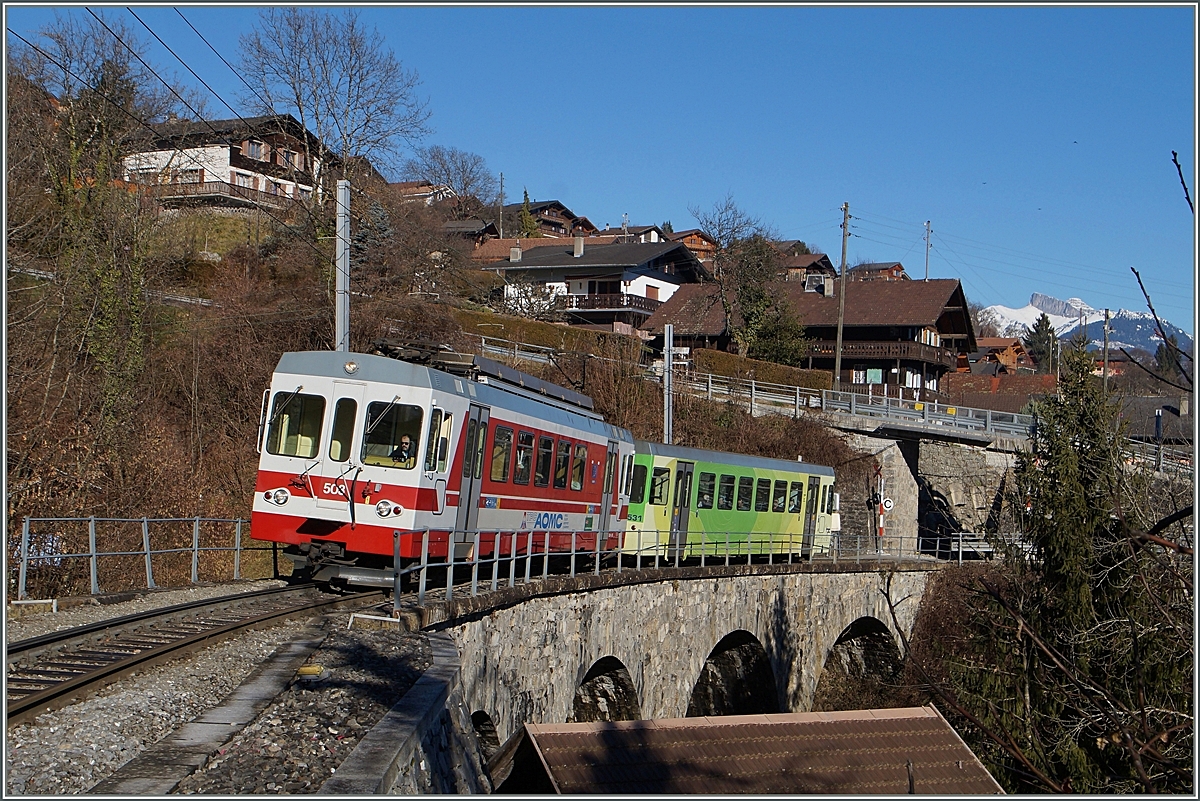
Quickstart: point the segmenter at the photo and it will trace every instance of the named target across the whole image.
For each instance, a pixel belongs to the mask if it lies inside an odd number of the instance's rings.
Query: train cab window
[[[554,488],[559,489],[565,489],[567,486],[571,454],[571,443],[561,439],[558,443],[558,449],[556,453],[554,483]]]
[[[427,439],[425,466],[427,472],[435,471],[444,473],[447,468],[450,435],[452,426],[453,415],[445,412],[441,409],[435,408],[431,411],[430,420],[430,426]]]
[[[572,490],[579,491],[583,488],[584,477],[587,460],[587,446],[583,444],[575,444],[574,459],[572,467],[570,486]]]
[[[417,451],[422,424],[423,413],[420,407],[392,402],[372,402],[367,408],[362,457],[363,464],[368,465],[405,469],[415,468]]]
[[[490,477],[493,482],[507,482],[511,460],[513,435],[513,429],[506,427],[497,426],[493,435],[493,444],[491,460]]]
[[[755,512],[765,512],[769,510],[772,485],[771,479],[762,478],[757,480],[755,498]]]
[[[631,454],[625,458],[624,479],[625,483],[624,490],[624,495],[631,495],[634,481],[634,456]],[[644,474],[643,479],[644,482]]]
[[[631,474],[630,501],[631,504],[640,504],[644,502],[647,476],[647,468],[643,465],[638,464],[633,467]]]
[[[774,482],[774,487],[771,510],[772,512],[781,513],[785,512],[788,487],[787,481],[778,480]]]
[[[529,432],[522,431],[518,433],[515,454],[515,462],[513,476],[513,483],[525,485],[529,484],[533,460],[534,440],[534,435]]]
[[[269,454],[306,458],[313,458],[317,456],[326,401],[322,396],[302,394],[295,392],[280,392],[275,395],[269,427],[267,450]]]
[[[534,482],[535,487],[547,487],[549,483],[552,465],[553,440],[549,437],[539,437]]]
[[[614,470],[616,469],[617,453],[610,451],[607,454],[604,478],[602,486],[602,493],[610,493],[613,489]]]
[[[701,472],[699,475],[696,503],[696,507],[700,509],[712,509],[713,507],[716,482],[716,474]]]
[[[752,502],[753,484],[753,479],[747,476],[739,477],[738,483],[737,506],[737,511],[750,511]]]
[[[734,476],[721,474],[717,499],[717,508],[720,510],[732,510],[733,506],[735,481]]]
[[[654,505],[666,505],[668,500],[670,481],[670,469],[663,467],[661,468],[654,468],[651,482],[650,503]]]
[[[824,511],[827,504],[828,492],[829,486],[825,485],[821,487],[821,499],[818,508],[819,511]]]
[[[350,457],[351,446],[357,409],[357,402],[351,398],[340,398],[336,404],[329,448],[330,460],[338,462],[346,462]]]
[[[791,482],[789,491],[787,512],[798,514],[802,512],[803,495],[803,482]]]

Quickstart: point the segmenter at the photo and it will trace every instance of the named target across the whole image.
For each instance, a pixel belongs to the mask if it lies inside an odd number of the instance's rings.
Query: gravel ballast
[[[36,718],[33,722],[9,728],[6,733],[6,794],[64,794],[85,792],[142,751],[225,698],[235,688],[280,645],[293,640],[309,623],[296,619],[273,628],[247,632],[173,662],[161,665],[103,689],[97,696]],[[226,585],[213,595],[229,594]],[[163,605],[189,600],[185,597]]]
[[[309,665],[320,665],[328,672],[316,681],[295,680],[264,712],[176,788],[176,793],[235,794],[244,793],[316,793],[358,743],[414,683],[431,662],[431,651],[423,633],[402,633],[389,629],[347,629],[342,616],[320,648],[307,660]]]

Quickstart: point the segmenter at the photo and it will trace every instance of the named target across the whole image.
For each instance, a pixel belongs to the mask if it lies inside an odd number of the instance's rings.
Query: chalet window
[[[656,286],[648,285],[646,289],[646,298],[650,300],[659,300],[659,288]]]
[[[181,170],[176,173],[175,178],[175,183],[183,184],[194,183],[201,183],[203,180],[203,169],[190,169],[188,170]]]
[[[287,150],[283,150],[281,155],[282,159],[282,165],[295,168],[297,167],[296,159],[297,155],[294,151]]]
[[[131,171],[129,176],[129,180],[134,183],[146,185],[152,185],[160,182],[160,174],[158,170],[150,169]]]
[[[868,368],[866,371],[866,383],[871,384],[883,384],[883,372],[882,368]]]
[[[267,148],[265,144],[261,142],[252,140],[247,142],[246,155],[250,158],[262,161],[267,160]]]
[[[255,187],[255,178],[252,176],[240,173],[233,173],[234,183],[238,186],[254,189]]]
[[[300,198],[306,200],[312,197],[312,190],[300,187],[298,189]]]
[[[866,378],[866,369],[864,365],[855,365],[852,371],[852,384],[863,384],[867,383]]]

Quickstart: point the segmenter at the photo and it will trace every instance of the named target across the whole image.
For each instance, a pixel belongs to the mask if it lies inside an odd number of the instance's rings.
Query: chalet
[[[847,268],[847,281],[888,281],[911,280],[905,271],[903,265],[897,262],[887,262],[883,263],[866,263]]]
[[[662,229],[655,225],[641,226],[623,226],[619,228],[609,228],[606,224],[603,234],[615,234],[618,242],[630,242],[653,243],[669,241],[667,235]]]
[[[837,271],[826,254],[800,254],[798,255],[785,255],[782,259],[779,266],[778,275],[781,280],[799,282],[814,290],[817,286],[824,287],[827,282],[831,284],[837,278]]]
[[[476,218],[469,218],[462,220],[449,220],[442,224],[442,230],[447,234],[473,241],[476,250],[487,241],[498,239],[499,234],[494,223]]]
[[[296,201],[305,201],[330,189],[328,185],[340,169],[340,161],[289,114],[210,121],[172,120],[152,127],[153,133],[142,133],[130,143],[132,151],[122,162],[126,180],[145,186],[162,206],[203,205],[284,208]]]
[[[560,238],[580,235],[589,236],[597,233],[597,227],[586,218],[576,215],[562,203],[556,200],[530,201],[529,210],[537,224],[539,231],[543,237]],[[503,210],[506,215],[515,215],[520,213],[523,207],[523,203],[504,205]]]
[[[566,246],[561,238],[536,237],[534,238],[506,238],[488,239],[479,243],[469,257],[478,264],[487,264],[508,260],[514,248],[526,253],[538,248],[551,247],[562,249]],[[590,246],[604,244],[613,244],[619,237],[615,235],[600,234],[586,238],[586,244]]]
[[[718,248],[717,242],[710,236],[699,229],[688,229],[667,234],[666,238],[671,241],[680,242],[685,245],[708,270],[712,272],[715,255]]]
[[[905,390],[906,397],[940,398],[941,379],[956,368],[958,354],[974,352],[976,343],[961,284],[953,278],[924,281],[866,281],[846,282],[840,383],[841,389],[865,393]],[[732,349],[732,337],[714,284],[684,285],[643,324],[643,330],[653,336],[661,336],[664,324],[672,322],[677,345]],[[777,283],[777,297],[784,299],[805,327],[807,337],[813,340],[806,367],[833,371],[836,359],[836,338],[840,287],[831,281],[824,292],[811,291],[798,282]],[[742,324],[735,307],[732,324]]]
[[[427,180],[416,180],[390,183],[389,186],[396,195],[403,201],[421,203],[426,206],[430,206],[435,203],[456,198],[458,194],[450,187],[443,184],[436,185]]]
[[[993,374],[1004,373],[1033,372],[1036,366],[1035,362],[1027,353],[1021,340],[1014,337],[979,337],[977,341],[978,348],[969,358],[971,372],[984,372],[990,370]],[[994,367],[983,367],[986,365],[997,365]]]
[[[553,296],[561,296],[562,306],[572,324],[615,330],[636,329],[665,301],[672,297],[681,286],[703,280],[705,269],[688,249],[677,243],[626,243],[594,244],[590,238],[578,236],[571,243],[527,249],[511,248],[509,260],[489,264],[483,269],[494,270],[506,278],[506,293],[521,292],[523,283],[545,286]]]

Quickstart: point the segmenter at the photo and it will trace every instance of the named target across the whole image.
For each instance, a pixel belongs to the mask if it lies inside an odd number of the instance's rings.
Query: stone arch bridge
[[[447,631],[459,650],[461,698],[473,721],[485,755],[527,723],[664,718],[707,715],[808,711],[833,676],[891,676],[899,667],[898,627],[908,636],[933,565],[928,563],[832,564],[708,567],[557,579],[425,608],[415,625]],[[897,614],[894,623],[883,590],[889,579]]]

